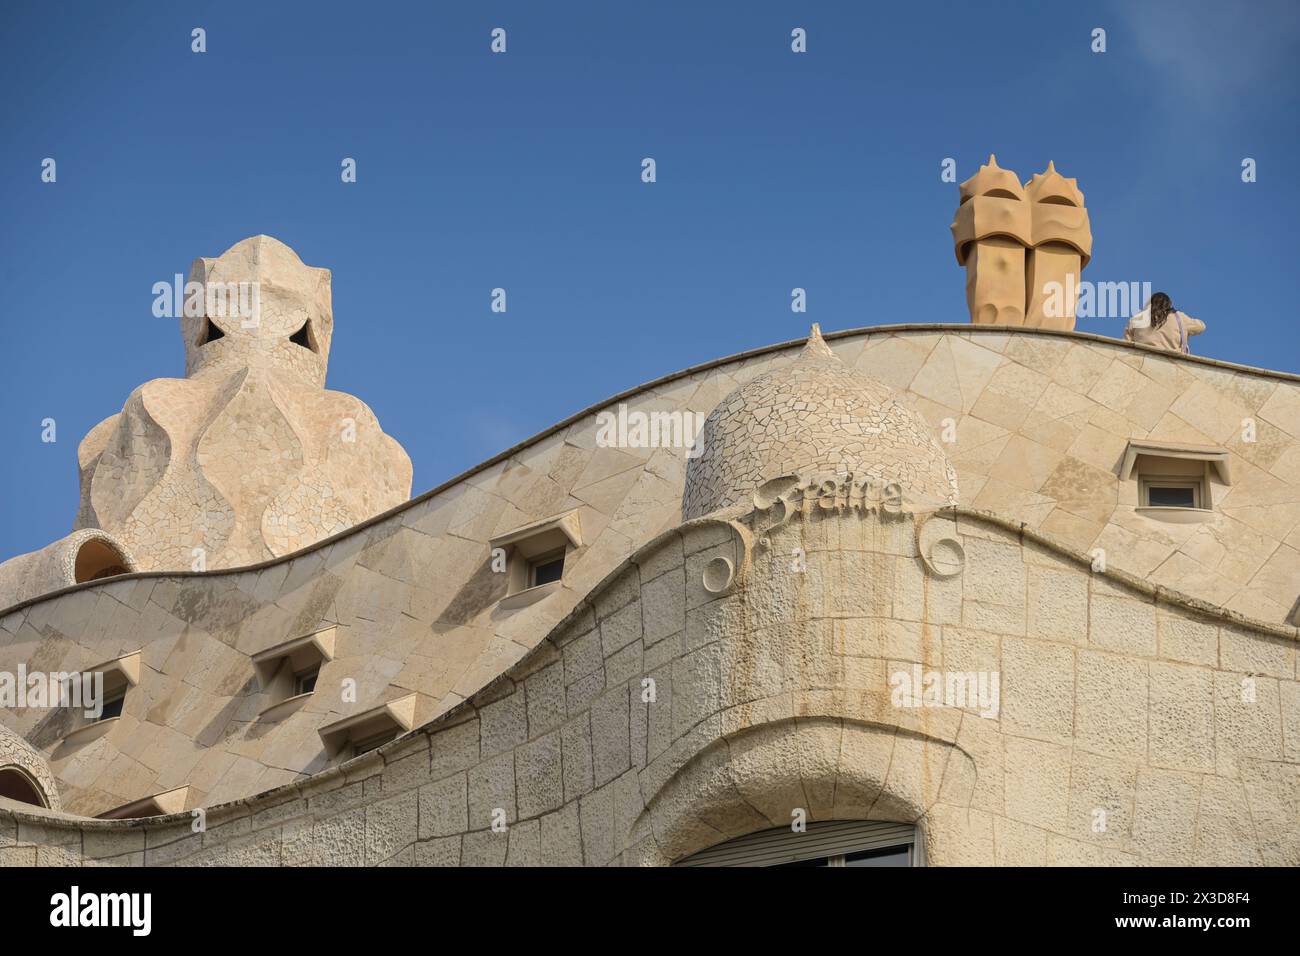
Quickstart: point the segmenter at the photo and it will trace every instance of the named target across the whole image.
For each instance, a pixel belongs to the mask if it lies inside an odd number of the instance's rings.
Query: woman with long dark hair
[[[1175,309],[1169,296],[1162,292],[1156,292],[1151,297],[1145,309],[1130,319],[1124,333],[1125,339],[1141,344],[1189,354],[1189,338],[1204,331],[1206,324]]]

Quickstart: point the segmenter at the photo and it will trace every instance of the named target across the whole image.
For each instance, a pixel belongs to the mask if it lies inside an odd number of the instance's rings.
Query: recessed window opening
[[[1161,480],[1144,481],[1144,506],[1153,507],[1200,508],[1200,494],[1201,490],[1199,482],[1173,482]]]
[[[124,687],[112,693],[106,693],[103,703],[103,708],[98,720],[105,720],[120,717],[123,711],[126,692],[126,688]]]
[[[1208,476],[1205,463],[1200,461],[1167,460],[1153,459],[1143,456],[1138,463],[1138,506],[1144,508],[1198,510],[1210,508],[1207,487]]]
[[[203,330],[200,336],[198,344],[201,346],[224,337],[224,332],[209,318],[205,317],[204,322]]]
[[[401,698],[390,700],[369,709],[318,728],[318,733],[330,758],[340,756],[345,759],[367,753],[397,738],[414,726],[417,694],[411,693]]]
[[[504,552],[507,567],[493,569],[506,571],[506,594],[500,606],[506,608],[520,607],[555,591],[561,584],[567,558],[572,551],[582,547],[578,511],[571,511],[521,527],[490,539],[489,546],[494,563]]]
[[[38,807],[44,807],[48,805],[45,797],[32,777],[25,771],[17,767],[11,767],[0,768],[0,796]]]
[[[381,746],[396,739],[399,732],[395,730],[387,730],[382,732],[368,736],[353,742],[353,751],[355,757],[377,749]]]
[[[564,567],[565,551],[561,549],[533,559],[529,564],[529,586],[533,587],[561,580]]]
[[[107,541],[100,539],[89,539],[78,549],[74,562],[74,579],[79,583],[130,573],[129,561],[117,548]]]
[[[123,656],[79,671],[83,679],[79,690],[68,681],[61,689],[61,705],[69,716],[69,724],[63,740],[88,740],[109,732],[114,724],[124,713],[126,696],[139,684],[142,674],[141,651],[136,651]],[[96,703],[100,709],[97,715],[94,711]]]
[[[314,691],[319,673],[319,664],[294,674],[293,692],[294,696],[310,693]]]
[[[292,707],[302,704],[304,698],[315,691],[322,668],[334,658],[336,627],[331,625],[318,631],[291,639],[253,655],[253,664],[261,689],[267,701],[259,716],[268,719],[279,719],[287,715]],[[289,705],[289,710],[280,705]]]
[[[1119,469],[1120,486],[1120,503],[1136,506],[1138,513],[1150,519],[1175,523],[1214,521],[1216,501],[1232,483],[1229,453],[1221,447],[1145,439],[1129,441]]]

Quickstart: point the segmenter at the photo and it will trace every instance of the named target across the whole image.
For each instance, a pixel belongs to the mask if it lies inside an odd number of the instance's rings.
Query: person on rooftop
[[[1206,327],[1205,323],[1176,310],[1173,306],[1170,296],[1163,292],[1156,292],[1151,297],[1146,307],[1130,319],[1124,333],[1124,338],[1129,341],[1158,348],[1189,354],[1189,337],[1203,333]]]

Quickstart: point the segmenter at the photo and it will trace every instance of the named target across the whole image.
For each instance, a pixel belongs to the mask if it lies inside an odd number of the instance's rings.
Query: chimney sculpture
[[[384,433],[371,409],[353,395],[324,388],[333,327],[331,272],[304,264],[292,249],[272,237],[261,235],[242,240],[219,257],[194,260],[180,324],[186,359],[186,378],[155,378],[134,389],[121,410],[94,427],[79,445],[81,502],[73,533],[44,549],[0,563],[0,607],[64,586],[133,570],[191,571],[243,566],[288,554],[350,527],[409,498],[413,466],[398,441]]]
[[[960,186],[960,203],[951,228],[957,261],[967,269],[967,299],[972,323],[981,324],[1073,329],[1080,273],[1091,257],[1091,233],[1083,196],[1074,179],[1063,178],[1049,161],[1048,169],[1023,186],[1015,174],[999,167],[993,154],[987,164]]]
[[[1026,296],[1028,304],[1025,325],[1070,330],[1075,327],[1075,312],[1081,271],[1090,259],[1092,237],[1083,195],[1077,185],[1077,180],[1061,177],[1050,160],[1047,170],[1034,176],[1024,189],[1031,205],[1033,247],[1028,254],[1026,274]]]

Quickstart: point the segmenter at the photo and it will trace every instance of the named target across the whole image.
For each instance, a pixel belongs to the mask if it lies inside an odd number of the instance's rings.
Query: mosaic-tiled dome
[[[814,324],[806,347],[793,363],[758,377],[729,394],[710,414],[699,437],[700,453],[688,461],[682,518],[691,519],[740,502],[766,481],[789,474],[807,476],[853,473],[854,477],[901,481],[911,499],[935,506],[957,503],[956,473],[921,417],[902,403],[888,386],[841,362],[823,340]]]

